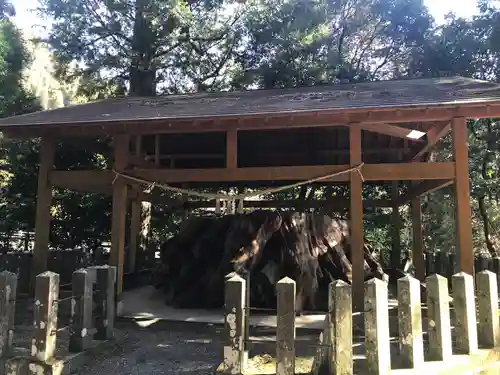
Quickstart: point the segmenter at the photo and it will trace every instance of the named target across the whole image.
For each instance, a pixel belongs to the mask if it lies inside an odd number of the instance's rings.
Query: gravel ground
[[[221,327],[211,325],[191,323],[158,322],[147,327],[141,327],[131,320],[117,322],[116,327],[119,331],[119,336],[116,343],[107,345],[88,354],[85,365],[78,370],[78,375],[108,375],[112,374],[131,375],[181,374],[185,375],[206,374],[213,373],[221,361],[223,344]]]

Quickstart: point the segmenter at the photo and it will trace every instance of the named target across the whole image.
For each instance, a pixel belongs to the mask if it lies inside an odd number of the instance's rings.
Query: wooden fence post
[[[46,363],[49,359],[53,358],[55,352],[56,346],[57,316],[59,292],[59,275],[53,272],[47,271],[36,276],[34,311],[34,325],[35,331],[31,351],[31,355],[35,361]]]
[[[448,263],[446,276],[449,282],[449,288],[452,288],[452,278],[455,273],[456,273],[455,268],[456,270],[456,257],[454,253],[450,253],[449,255],[448,253]]]
[[[410,276],[401,278],[397,280],[398,295],[398,314],[399,342],[400,354],[402,358],[403,366],[410,368],[416,368],[420,366],[424,363],[424,354],[423,339],[422,320],[420,290],[420,281]]]
[[[352,324],[352,290],[351,285],[341,280],[329,283],[329,317],[328,322],[329,333],[326,338],[327,344],[332,348],[329,351],[329,370],[331,375],[352,375],[353,373]]]
[[[95,337],[98,340],[108,340],[114,337],[115,302],[115,286],[117,274],[117,269],[113,266],[104,265],[102,266],[95,267],[96,273],[96,286],[97,290],[96,295],[96,302],[97,306],[95,326],[96,330]]]
[[[474,280],[472,275],[461,272],[453,276],[452,280],[453,290],[453,299],[455,323],[456,341],[457,350],[464,354],[474,354],[478,349],[477,327],[474,288]]]
[[[71,302],[71,333],[69,345],[70,352],[81,352],[88,348],[91,343],[92,339],[90,335],[90,331],[92,324],[92,309],[93,279],[90,271],[83,269],[73,272],[72,283],[72,292],[73,294]]]
[[[229,280],[235,276],[239,276],[238,273],[233,271],[233,272],[228,273],[230,274],[225,275],[225,282]]]
[[[478,313],[478,337],[480,345],[489,348],[500,346],[500,331],[498,315],[498,295],[497,276],[493,273],[489,271],[483,271],[477,274],[476,273],[476,278]]]
[[[377,278],[373,278],[365,283],[364,294],[365,292],[365,342],[367,370],[367,375],[385,375],[389,373],[391,368],[390,351],[389,317],[388,312],[388,290],[387,283]]]
[[[440,361],[448,360],[452,355],[451,325],[450,316],[448,288],[448,282],[446,278],[439,275],[435,274],[426,278],[427,290],[427,312],[428,324],[429,346],[429,355],[431,360]]]
[[[483,254],[478,254],[477,258],[475,260],[475,271],[476,273],[484,271],[489,269],[490,258],[487,257]]]
[[[438,254],[439,261],[440,267],[440,274],[446,277],[448,271],[449,265],[449,258],[448,253],[444,251],[440,251]]]
[[[432,272],[434,271],[433,258],[434,258],[432,253],[428,252],[426,252],[425,255],[425,262],[426,272],[426,276],[429,276],[434,273]]]
[[[294,344],[295,338],[295,311],[296,285],[295,281],[286,277],[277,282],[277,331],[276,342],[277,346],[276,359],[276,375],[294,375],[295,371],[295,348]]]
[[[224,347],[224,369],[226,373],[235,375],[242,374],[246,366],[246,362],[243,339],[245,330],[244,324],[245,320],[244,311],[246,298],[245,297],[246,290],[245,279],[236,274],[225,281],[225,321],[226,343]]]
[[[17,288],[17,275],[10,272],[4,271],[0,273],[0,358],[5,358],[12,353],[14,320],[15,316],[15,303]]]

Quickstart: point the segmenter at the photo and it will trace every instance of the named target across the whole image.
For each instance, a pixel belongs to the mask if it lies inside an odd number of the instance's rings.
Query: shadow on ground
[[[115,343],[97,351],[88,353],[85,365],[77,371],[79,375],[110,375],[115,374],[126,375],[139,374],[144,375],[169,374],[190,375],[211,373],[220,364],[223,344],[222,340],[223,336],[222,331],[223,327],[205,324],[170,322],[158,322],[142,327],[132,320],[119,320],[116,325],[119,333]]]

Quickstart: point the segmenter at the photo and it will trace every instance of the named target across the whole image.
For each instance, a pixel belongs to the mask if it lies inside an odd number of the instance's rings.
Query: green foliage
[[[155,95],[158,90],[176,91],[194,85],[198,89],[204,89],[206,85],[213,85],[227,62],[238,34],[237,30],[229,27],[233,17],[224,16],[224,8],[232,6],[231,1],[194,0],[189,2],[177,0],[137,0],[133,2],[121,0],[101,0],[97,1],[83,0],[42,0],[41,12],[55,21],[48,42],[60,64],[59,75],[66,78],[78,75],[82,77],[81,92],[90,97],[115,95],[127,93],[135,95]],[[83,66],[72,66],[75,61]]]
[[[245,21],[245,28],[248,41],[243,52],[239,55],[240,73],[235,82],[237,86],[248,86],[257,84],[262,87],[284,87],[334,82],[371,80],[385,78],[405,73],[403,67],[411,53],[424,42],[431,25],[431,19],[420,1],[392,0],[356,0],[331,2],[294,0],[281,3],[273,0],[261,0],[249,11]]]
[[[20,230],[30,232],[34,231],[35,208],[37,192],[39,139],[27,140],[3,139],[0,157],[0,188],[2,192],[0,199],[0,214],[3,219],[0,223],[0,232],[5,236],[9,236]],[[62,247],[72,247],[78,245],[94,246],[102,241],[103,233],[109,232],[109,215],[110,199],[100,196],[63,191],[57,191],[54,198],[52,245]],[[24,86],[24,74],[31,61],[26,45],[19,31],[7,17],[0,22],[0,117],[9,116],[26,113],[41,109],[35,97]],[[104,150],[110,147],[106,142],[94,143],[92,148],[86,148],[80,141],[80,147],[76,145],[59,145],[57,165],[62,169],[79,168],[103,168]]]
[[[10,20],[4,19],[0,21],[0,117],[24,113],[38,109],[34,99],[22,86],[22,71],[28,61],[28,57],[23,40],[18,29],[13,24]]]

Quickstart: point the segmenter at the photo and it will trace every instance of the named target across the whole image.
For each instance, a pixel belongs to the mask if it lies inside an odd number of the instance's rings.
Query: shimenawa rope
[[[314,178],[309,180],[283,186],[279,187],[255,191],[243,194],[232,195],[226,194],[204,193],[192,190],[174,187],[166,184],[159,184],[119,172],[113,169],[114,176],[113,185],[119,177],[143,184],[150,186],[147,190],[152,191],[155,186],[167,191],[171,191],[184,194],[208,199],[235,200],[241,200],[271,193],[275,193],[327,179],[355,171],[360,175],[363,182],[364,180],[361,171],[364,163],[362,163],[357,166],[351,167],[345,170]]]

